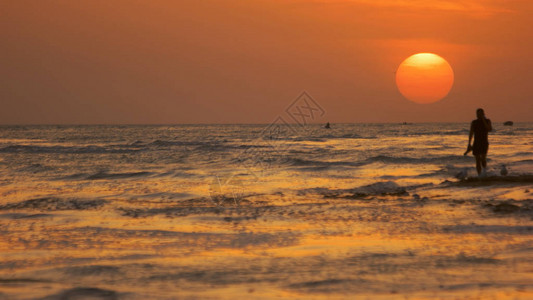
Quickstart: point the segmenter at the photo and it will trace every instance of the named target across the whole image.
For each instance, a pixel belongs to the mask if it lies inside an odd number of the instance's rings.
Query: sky
[[[533,0],[182,0],[95,0],[87,1],[57,0],[6,0],[0,2],[0,124],[173,124],[206,123],[269,123],[279,117],[304,90],[324,109],[324,116],[316,122],[349,123],[374,122],[468,122],[475,118],[475,110],[480,106],[493,121],[533,121],[533,39],[532,22]],[[405,99],[395,85],[395,72],[402,61],[411,55],[419,52],[433,52],[445,58],[454,70],[455,82],[448,96],[434,104],[418,104]]]

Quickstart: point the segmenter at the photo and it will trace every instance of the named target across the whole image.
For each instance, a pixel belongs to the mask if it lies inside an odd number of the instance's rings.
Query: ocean
[[[473,155],[463,155],[468,141],[469,123],[385,124],[333,124],[329,130],[318,124],[273,124],[267,125],[198,125],[0,126],[0,299],[260,299],[283,298],[308,299],[532,299],[533,291],[533,123],[495,124],[489,138],[488,171],[485,177],[477,177]]]

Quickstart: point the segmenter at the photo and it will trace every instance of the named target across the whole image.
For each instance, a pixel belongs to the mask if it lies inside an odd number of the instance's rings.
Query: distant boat
[[[412,123],[404,122],[403,121],[402,125],[412,125]]]
[[[330,124],[328,121],[327,123],[324,127],[324,128],[329,129],[331,128]]]
[[[513,126],[514,124],[514,122],[512,121],[506,121],[505,123],[504,121],[504,126]]]

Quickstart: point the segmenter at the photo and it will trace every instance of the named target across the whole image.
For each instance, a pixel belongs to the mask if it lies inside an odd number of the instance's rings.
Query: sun
[[[454,75],[453,70],[448,62],[440,56],[432,53],[419,53],[411,56],[404,60],[397,69],[396,76],[396,84],[401,94],[406,98],[414,102],[424,104],[436,102],[444,98],[449,92],[453,85],[454,79]]]

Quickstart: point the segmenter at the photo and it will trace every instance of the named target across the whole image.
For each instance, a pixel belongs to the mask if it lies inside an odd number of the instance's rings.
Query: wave
[[[108,276],[117,275],[122,273],[120,267],[111,265],[86,265],[84,266],[75,266],[67,267],[59,269],[64,273],[70,276],[82,277],[89,276]]]
[[[445,131],[437,132],[437,135],[468,135],[469,131],[469,129],[463,129],[459,130],[455,130]],[[427,133],[431,135],[436,134],[434,133]]]
[[[304,195],[309,193],[322,195],[325,198],[361,198],[371,196],[384,196],[388,195],[401,196],[405,196],[409,194],[407,190],[419,187],[422,185],[414,186],[401,186],[393,181],[384,181],[382,182],[378,182],[350,189],[340,189],[318,188],[305,189],[297,191],[299,195]]]
[[[134,142],[125,144],[112,144],[104,146],[89,145],[87,146],[65,146],[57,145],[53,146],[23,145],[21,144],[11,145],[0,148],[0,153],[14,153],[37,154],[95,154],[118,153],[133,153],[141,151],[145,151],[150,149],[159,148],[186,147],[190,149],[201,150],[215,150],[232,148],[236,148],[239,146],[228,145],[224,145],[220,142],[199,142],[177,141],[172,141],[158,140],[148,143],[146,143],[140,140]]]
[[[399,157],[383,155],[378,155],[359,161],[326,161],[306,159],[296,158],[289,158],[281,160],[280,162],[294,167],[309,167],[323,169],[333,167],[359,167],[378,162],[393,164],[438,164],[456,162],[458,163],[471,162],[471,158],[460,155],[453,155],[433,157],[422,157],[418,158],[410,157]]]
[[[513,131],[524,132],[533,131],[533,129],[532,128],[524,127],[515,127],[516,125],[515,123],[515,126],[510,127],[506,127],[505,129],[501,129],[498,131]]]
[[[317,136],[318,137],[300,137],[289,139],[290,140],[298,142],[307,142],[305,141],[314,142],[325,142],[330,138],[326,138]]]
[[[126,145],[130,146],[140,146],[144,145],[144,142],[140,140],[138,140],[136,141]]]
[[[30,165],[22,167],[16,170],[19,172],[24,172],[37,173],[46,172],[54,170],[54,168],[50,166],[43,165],[38,163],[35,163]]]
[[[122,295],[116,291],[104,289],[88,287],[78,287],[64,290],[56,294],[50,295],[42,299],[48,300],[57,299],[90,299],[113,300],[120,299]]]
[[[490,209],[496,213],[507,214],[511,213],[524,212],[529,213],[533,212],[533,200],[511,201],[503,201],[497,204],[487,203],[483,206]]]
[[[101,207],[109,202],[109,201],[101,199],[91,199],[87,200],[79,199],[65,199],[53,197],[44,197],[46,198],[41,198],[26,200],[21,202],[5,204],[0,206],[0,210],[27,209],[45,210],[49,211],[62,210],[81,210],[96,209]]]
[[[56,178],[56,180],[95,180],[118,179],[125,179],[141,177],[147,177],[151,176],[155,177],[157,176],[161,177],[166,176],[171,176],[175,173],[171,172],[161,174],[157,174],[152,172],[143,171],[133,172],[109,173],[104,171],[100,171],[95,173],[76,173],[69,175]]]
[[[374,156],[366,159],[365,161],[368,163],[376,162],[397,163],[423,164],[432,163],[439,163],[462,162],[470,162],[471,158],[467,156],[461,155],[451,155],[431,157],[419,157],[417,158],[413,157],[409,157],[397,156],[399,157],[384,155],[377,155],[379,156]]]
[[[291,136],[283,137],[278,137],[272,140],[286,141],[305,142],[305,141],[316,142],[325,142],[329,140],[340,139],[374,139],[378,137],[374,136],[363,136],[353,133],[338,135],[329,134],[325,135],[307,136],[303,136],[289,137]],[[267,137],[263,137],[264,140],[271,140]]]
[[[147,144],[144,146],[149,148],[154,147],[158,149],[170,149],[174,147],[180,147],[190,151],[212,152],[217,151],[245,150],[255,148],[274,148],[268,145],[254,144],[229,144],[226,140],[222,141],[199,142],[179,141],[173,141],[157,140]]]
[[[374,136],[362,136],[358,134],[354,133],[346,133],[348,134],[336,135],[329,134],[327,135],[318,135],[315,137],[313,137],[299,138],[295,140],[301,141],[300,140],[314,141],[318,140],[319,141],[324,141],[336,139],[374,139],[378,137]]]
[[[533,159],[524,159],[526,160],[521,160],[512,162],[507,165],[509,166],[517,166],[533,164]]]
[[[152,142],[147,144],[149,146],[168,147],[175,146],[198,146],[206,144],[202,142],[198,142],[178,141],[172,141],[160,140],[156,140]]]
[[[188,178],[198,176],[198,174],[189,173],[185,171],[181,170],[172,170],[168,171],[164,171],[160,173],[144,171],[132,172],[124,172],[112,173],[101,171],[94,173],[75,173],[68,175],[55,178],[55,180],[95,180],[118,179],[125,179],[143,177],[158,178],[165,177],[169,177]]]
[[[398,185],[398,184],[392,181],[388,181],[384,182],[379,182],[349,190],[347,191],[354,197],[360,197],[376,195],[408,195],[406,188]]]
[[[73,174],[61,177],[56,178],[56,180],[81,180],[85,179],[90,175],[86,173],[76,173],[74,174]]]
[[[407,137],[428,136],[452,136],[459,135],[461,136],[468,135],[470,129],[465,129],[453,130],[431,131],[409,131],[405,132],[401,131],[389,131],[369,134],[369,132],[365,132],[361,135],[356,133],[347,133],[327,134],[319,134],[312,136],[284,136],[272,138],[272,140],[287,141],[300,141],[323,142],[330,140],[339,139],[375,139],[379,138],[383,136],[403,136]],[[263,136],[263,139],[267,140],[271,140],[269,136]]]
[[[297,158],[289,158],[284,161],[284,163],[286,163],[292,166],[300,167],[304,166],[305,167],[309,166],[312,167],[319,167],[324,168],[336,166],[360,166],[363,164],[359,162],[341,161],[329,161],[309,160]]]
[[[337,137],[335,138],[344,139],[370,139],[377,138],[374,136],[368,137],[364,137],[357,134],[353,134],[354,133],[350,134],[345,134]]]
[[[66,154],[93,154],[116,153],[129,153],[138,152],[140,149],[130,149],[122,147],[118,148],[113,147],[91,146],[43,146],[21,145],[12,145],[0,148],[0,153],[14,153],[37,154],[47,154],[51,153]]]
[[[519,152],[513,153],[511,157],[515,157],[528,156],[533,155],[533,152],[529,152],[523,151],[524,152]]]
[[[496,233],[500,234],[505,233],[519,234],[530,235],[533,231],[533,226],[523,225],[487,225],[472,224],[468,225],[457,225],[443,226],[441,230],[447,233],[466,234],[481,234]]]
[[[518,174],[520,175],[499,176],[475,177],[470,177],[454,182],[446,181],[442,183],[443,185],[460,186],[486,186],[508,184],[519,184],[517,185],[527,184],[525,185],[533,184],[533,174]]]
[[[153,173],[151,172],[141,171],[139,172],[133,172],[115,173],[99,172],[91,175],[86,178],[86,179],[90,180],[111,179],[125,179],[139,177],[143,177],[153,175]]]
[[[10,219],[14,220],[23,219],[36,219],[43,218],[52,217],[55,215],[51,214],[47,214],[39,213],[35,214],[19,213],[6,213],[4,214],[0,214],[0,219]]]

